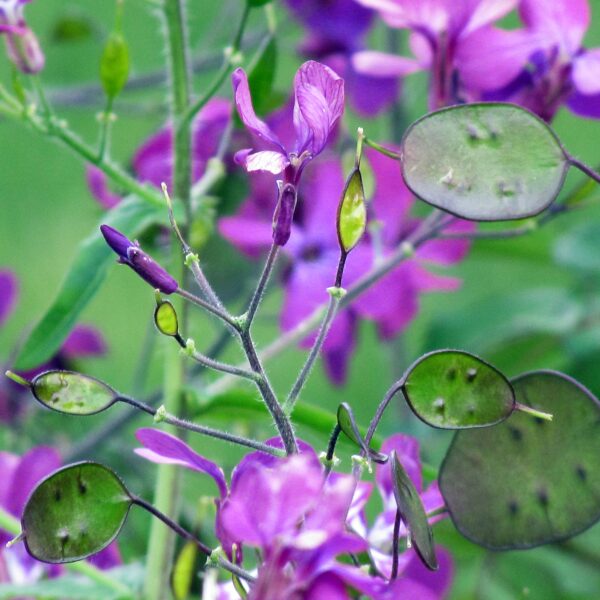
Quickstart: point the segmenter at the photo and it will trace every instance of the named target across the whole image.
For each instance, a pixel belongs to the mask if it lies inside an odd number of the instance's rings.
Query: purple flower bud
[[[289,239],[291,232],[291,227],[297,199],[297,193],[294,185],[288,183],[283,186],[280,193],[278,202],[273,219],[273,238],[275,245],[284,246]]]
[[[123,259],[127,259],[127,254],[128,248],[135,245],[129,239],[117,230],[107,225],[101,225],[100,229],[107,243],[115,253],[116,253]]]
[[[178,283],[174,278],[148,255],[140,249],[138,244],[132,242],[125,236],[117,230],[107,225],[101,225],[101,231],[106,241],[111,248],[119,257],[120,262],[129,266],[148,283],[165,294],[173,294],[178,288]]]
[[[178,282],[165,270],[148,255],[136,246],[130,246],[127,251],[127,262],[145,281],[165,294],[171,294],[178,289]]]

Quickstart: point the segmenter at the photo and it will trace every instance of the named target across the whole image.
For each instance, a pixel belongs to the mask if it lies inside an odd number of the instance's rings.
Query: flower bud
[[[287,183],[282,188],[280,192],[277,207],[274,214],[273,221],[273,238],[275,245],[284,246],[289,239],[291,233],[291,229],[297,198],[297,193],[294,185]]]
[[[34,74],[39,72],[43,69],[45,62],[45,57],[36,36],[30,28],[23,24],[18,30],[9,30],[6,32],[5,39],[8,55],[13,64],[22,72],[28,74]]]
[[[107,243],[111,248],[119,257],[120,262],[129,266],[148,283],[162,292],[168,295],[174,293],[178,288],[178,283],[173,277],[140,248],[138,244],[132,242],[119,231],[107,225],[101,225],[101,231]]]
[[[120,32],[113,32],[108,39],[103,52],[100,64],[100,77],[103,88],[107,97],[113,99],[121,92],[127,81],[129,70],[129,54],[128,47],[124,38]]]

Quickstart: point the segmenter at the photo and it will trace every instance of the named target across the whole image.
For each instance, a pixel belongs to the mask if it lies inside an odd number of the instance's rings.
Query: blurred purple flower
[[[231,118],[231,105],[229,101],[219,98],[212,98],[194,119],[192,140],[193,180],[197,181],[204,173],[208,160],[217,154],[221,138]],[[171,189],[172,185],[173,157],[173,130],[170,125],[163,128],[145,141],[137,151],[133,159],[133,171],[138,179],[160,188],[162,181]],[[93,195],[104,208],[110,209],[120,202],[121,197],[111,191],[104,173],[96,167],[89,166],[86,173],[88,185]]]
[[[308,57],[324,63],[344,77],[349,98],[353,107],[359,114],[367,116],[374,115],[387,108],[398,97],[398,81],[396,77],[372,77],[368,74],[360,73],[353,68],[351,58],[354,53],[364,49],[364,39],[371,25],[373,12],[358,4],[353,0],[330,0],[326,2],[319,0],[287,0],[287,4],[291,11],[307,30],[308,34],[301,46],[301,51]]]
[[[106,344],[99,331],[89,325],[76,325],[71,332],[56,355],[49,361],[33,370],[21,373],[27,380],[42,372],[52,368],[65,369],[72,365],[75,359],[103,355],[106,351]],[[0,380],[0,422],[11,423],[21,414],[26,403],[22,402],[26,391],[23,387],[2,376]],[[18,294],[18,280],[12,272],[7,270],[0,270],[0,328],[12,313],[16,306]]]
[[[39,481],[61,466],[61,457],[53,447],[39,446],[30,450],[22,456],[0,450],[0,476],[4,484],[0,487],[0,507],[15,517],[20,519],[23,510],[29,496]],[[0,582],[23,583],[31,583],[46,575],[55,576],[62,572],[62,567],[50,566],[29,556],[23,544],[16,544],[7,550],[4,545],[14,536],[0,528]],[[101,569],[109,569],[122,563],[117,544],[113,543],[90,560]]]
[[[320,161],[299,188],[299,208],[285,252],[290,265],[285,271],[285,294],[281,322],[282,330],[290,330],[327,300],[326,288],[332,285],[339,256],[339,247],[335,225],[339,198],[344,185],[341,162],[336,159]],[[359,297],[350,307],[338,314],[324,344],[325,367],[332,380],[340,385],[345,379],[347,362],[353,350],[357,321],[362,318],[375,321],[382,338],[391,338],[406,328],[418,313],[420,293],[428,291],[457,289],[459,280],[431,273],[422,265],[429,262],[439,265],[449,265],[460,261],[468,251],[469,243],[461,240],[429,241],[420,248],[412,259],[404,261]],[[378,234],[369,236],[348,256],[343,285],[349,286],[372,268],[376,260],[393,252],[420,223],[409,214],[414,200],[402,179],[396,163],[368,148],[365,154],[374,172],[375,191],[370,207],[370,219],[382,223]],[[249,256],[257,256],[269,246],[271,237],[269,221],[273,210],[272,183],[259,174],[251,178],[251,194],[235,216],[222,218],[218,224],[221,234]],[[453,230],[471,230],[473,224],[457,220]],[[306,346],[313,342],[311,336],[302,343]]]
[[[551,120],[560,106],[564,103],[575,113],[585,117],[600,118],[600,48],[586,49],[582,47],[583,37],[590,24],[590,11],[588,0],[522,0],[519,8],[521,17],[526,27],[519,35],[526,35],[529,42],[529,54],[527,64],[523,63],[520,73],[504,86],[489,75],[478,82],[481,89],[488,92],[484,97],[491,100],[506,100],[520,104],[535,112],[547,121]],[[507,53],[511,54],[511,48],[502,49],[486,48],[486,55],[479,54],[482,65],[504,61]],[[489,70],[493,76],[494,69]]]
[[[328,67],[314,61],[308,61],[301,66],[295,75],[294,82],[295,101],[293,115],[293,120],[296,136],[294,150],[286,149],[279,137],[267,123],[258,118],[254,111],[247,76],[243,69],[239,68],[234,71],[232,78],[235,102],[240,117],[247,129],[259,139],[264,149],[255,152],[251,149],[242,150],[236,153],[236,162],[243,165],[247,171],[267,171],[274,174],[284,173],[284,182],[296,185],[306,164],[323,150],[344,109],[344,81]]]
[[[0,34],[4,34],[8,57],[15,66],[22,72],[28,74],[36,74],[44,68],[45,58],[37,38],[26,22],[24,16],[24,5],[30,2],[30,0],[0,0]]]
[[[103,224],[100,228],[103,236],[110,247],[119,257],[118,262],[127,265],[148,283],[155,288],[168,295],[174,293],[179,287],[177,282],[172,276],[141,249],[138,242],[132,242],[119,231],[107,225]]]
[[[506,31],[493,28],[489,25],[508,13],[517,5],[519,0],[472,0],[461,2],[453,0],[356,0],[362,5],[376,10],[389,27],[411,29],[410,46],[415,58],[408,58],[372,51],[357,52],[353,58],[354,68],[360,73],[378,77],[404,76],[422,69],[430,69],[430,108],[435,109],[464,100],[469,100],[468,91],[473,78],[494,78],[497,88],[509,82],[519,73],[531,50],[530,39],[520,31]],[[495,56],[494,52],[501,52],[501,60]],[[482,61],[482,52],[488,58]]]

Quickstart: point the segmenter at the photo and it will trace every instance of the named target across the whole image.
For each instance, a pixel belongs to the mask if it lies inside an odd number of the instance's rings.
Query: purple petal
[[[471,3],[470,9],[467,22],[462,29],[461,34],[463,38],[476,30],[497,20],[507,14],[519,4],[519,0],[480,0]]]
[[[423,68],[421,64],[414,59],[385,53],[377,51],[372,51],[366,50],[357,52],[352,55],[352,65],[355,71],[361,74],[372,77],[392,78],[401,77],[417,72]]]
[[[521,17],[527,27],[541,34],[549,47],[557,43],[561,45],[562,49],[570,55],[574,55],[580,47],[584,35],[590,24],[590,12],[588,0],[522,0],[519,6]]]
[[[61,458],[57,451],[52,447],[40,446],[32,449],[23,455],[16,468],[14,469],[12,478],[7,486],[10,492],[7,496],[4,508],[16,517],[21,517],[21,513],[30,494],[39,481],[60,467],[61,463]]]
[[[222,504],[220,518],[224,529],[231,538],[255,546],[262,547],[267,553],[278,536],[292,534],[296,529],[298,522],[316,502],[322,485],[322,470],[315,468],[309,457],[301,454],[280,460],[272,470],[256,463],[248,464],[232,486],[232,492]]]
[[[146,140],[136,153],[133,159],[133,168],[138,179],[143,182],[148,182],[157,187],[160,187],[161,183],[165,182],[169,188],[172,188],[172,166],[173,162],[172,153],[173,142],[172,141],[172,130],[169,126],[161,130]]]
[[[572,78],[578,93],[587,96],[600,94],[600,48],[585,51],[574,59],[573,64]]]
[[[409,587],[410,583],[417,583],[421,585],[425,588],[432,594],[431,598],[437,600],[441,600],[447,596],[452,582],[453,574],[453,563],[450,554],[443,548],[437,545],[436,550],[439,565],[439,569],[434,572],[428,570],[416,556],[410,562],[404,571],[402,576],[394,588],[394,592],[398,594],[398,597],[422,597],[409,594]]]
[[[346,593],[344,581],[331,572],[325,572],[315,578],[307,591],[303,596],[307,600],[346,600],[350,597]]]
[[[330,68],[315,61],[308,61],[301,66],[297,72],[294,81],[295,98],[294,113],[294,122],[298,138],[298,155],[307,150],[313,157],[322,151],[331,133],[344,110],[344,81]]]
[[[461,81],[468,89],[480,91],[499,89],[509,84],[525,67],[531,54],[538,46],[538,37],[530,32],[522,30],[507,31],[489,26],[479,29],[467,37],[461,40],[456,51],[455,63],[460,73]],[[490,69],[492,63],[494,68]]]
[[[113,542],[107,547],[98,553],[90,557],[88,560],[93,565],[102,570],[107,570],[113,568],[122,564],[122,560],[120,551],[117,542]]]
[[[263,171],[269,172],[276,175],[282,172],[289,163],[287,156],[277,151],[265,151],[267,150],[246,154],[236,153],[235,157],[235,161],[243,166],[248,172]]]
[[[590,95],[584,95],[576,92],[569,97],[568,104],[569,109],[578,115],[585,117],[597,119],[600,118],[600,94]]]
[[[96,200],[105,208],[109,210],[121,202],[122,198],[116,194],[113,194],[109,189],[106,176],[103,171],[94,166],[86,166],[86,178],[89,189]]]
[[[346,69],[346,85],[352,106],[359,115],[369,117],[375,116],[392,105],[399,96],[400,84],[397,78],[393,77],[375,77],[359,73],[352,68]]]
[[[418,292],[443,291],[454,291],[460,288],[463,280],[456,278],[437,274],[429,271],[413,261],[410,266],[413,284]]]
[[[12,492],[10,484],[20,461],[20,457],[15,454],[4,451],[0,451],[0,471],[4,482],[10,483],[7,485],[0,486],[0,506],[4,508],[7,504],[7,502]]]
[[[188,445],[174,436],[160,430],[148,428],[143,428],[136,431],[136,437],[145,447],[134,451],[139,455],[146,459],[159,464],[168,464],[179,465],[209,475],[215,481],[222,499],[227,495],[227,486],[222,469],[215,463],[198,454]]]
[[[15,306],[18,294],[18,282],[16,276],[11,271],[5,270],[0,270],[0,325],[2,325],[12,312]]]
[[[237,68],[232,75],[232,80],[235,102],[239,116],[244,124],[248,129],[262,140],[278,148],[281,152],[285,154],[285,150],[277,136],[264,121],[260,120],[256,115],[253,106],[247,76],[243,69]]]
[[[420,259],[443,265],[449,265],[454,264],[464,259],[470,249],[471,245],[470,240],[452,239],[445,240],[433,240],[428,242],[419,248],[416,256]],[[463,220],[457,220],[444,230],[445,233],[469,233],[476,230],[476,224],[472,222]]]
[[[239,216],[233,216],[231,217],[225,217],[219,220],[218,227],[220,234],[237,247],[238,249],[252,257],[258,257],[263,250],[270,247],[272,240],[272,225],[267,221]]]
[[[356,336],[357,320],[355,315],[349,310],[344,310],[337,315],[325,341],[323,348],[323,356],[326,373],[333,384],[340,386],[345,383],[347,375],[348,364],[354,350],[356,343]]]
[[[81,357],[96,356],[104,354],[107,348],[106,343],[101,333],[95,327],[84,325],[76,325],[61,347],[61,354],[68,359],[73,359]]]
[[[439,510],[445,507],[445,502],[441,494],[437,481],[431,483],[425,491],[421,495],[421,499],[423,503],[426,513],[430,514]],[[429,520],[431,523],[440,519],[437,516]],[[445,514],[441,516],[444,518]]]

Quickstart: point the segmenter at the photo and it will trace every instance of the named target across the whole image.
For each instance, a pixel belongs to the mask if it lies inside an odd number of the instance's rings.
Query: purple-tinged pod
[[[282,188],[279,196],[279,200],[273,218],[273,239],[275,244],[279,246],[284,246],[289,239],[291,233],[291,229],[297,198],[297,192],[294,185],[287,183]]]
[[[168,295],[174,293],[178,288],[178,283],[171,275],[139,247],[139,244],[132,242],[118,230],[106,225],[101,225],[101,231],[107,243],[111,248],[119,257],[120,262],[129,266],[141,277],[149,284],[163,293]]]

